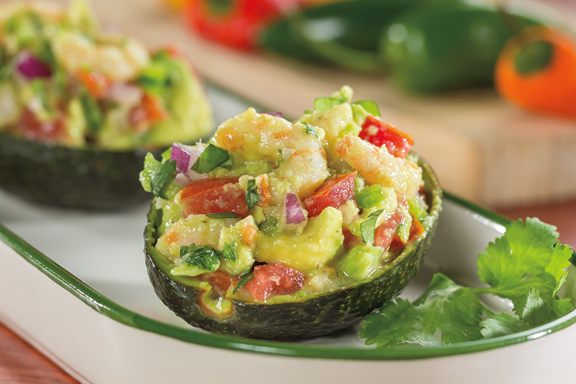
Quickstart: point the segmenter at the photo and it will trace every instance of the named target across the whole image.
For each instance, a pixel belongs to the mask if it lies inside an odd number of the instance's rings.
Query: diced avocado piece
[[[300,270],[306,270],[316,268],[324,265],[332,259],[341,251],[344,238],[342,234],[342,227],[343,221],[342,214],[337,208],[327,207],[319,216],[308,219],[308,224],[300,235],[294,235],[290,233],[281,233],[275,237],[263,236],[259,237],[254,256],[257,261],[261,262],[272,263],[279,261],[285,265]]]
[[[380,264],[380,260],[383,252],[383,248],[370,246],[370,245],[363,244],[355,247],[347,254],[342,259],[338,264],[340,269],[343,273],[357,281],[364,280],[377,270]]]
[[[249,271],[254,263],[253,251],[255,238],[257,234],[257,226],[252,216],[248,216],[234,225],[223,229],[220,236],[218,247],[225,257],[226,255],[225,247],[228,246],[229,251],[235,256],[222,258],[220,269],[228,273],[232,276],[243,274]]]
[[[201,295],[199,301],[200,307],[204,314],[210,317],[220,320],[225,319],[233,314],[233,306],[231,301],[226,297],[221,296],[213,297],[211,290],[213,289],[211,287]]]
[[[415,196],[408,198],[409,210],[410,214],[414,217],[421,221],[428,216],[428,210],[427,212],[428,207],[426,203],[418,196]]]
[[[7,81],[0,83],[0,101],[2,104],[2,114],[0,114],[0,132],[5,128],[9,127],[13,124],[19,119],[21,112],[21,107],[17,101],[16,92],[15,94],[13,86],[10,82]]]
[[[170,73],[170,91],[163,95],[164,104],[169,113],[169,117],[153,126],[146,140],[159,145],[169,145],[174,142],[190,142],[206,136],[213,130],[212,110],[205,96],[202,87],[186,63],[179,60],[164,60]]]

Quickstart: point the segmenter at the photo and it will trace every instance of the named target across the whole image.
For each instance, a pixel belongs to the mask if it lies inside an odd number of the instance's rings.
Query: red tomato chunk
[[[292,268],[282,265],[279,261],[272,264],[267,264],[259,265],[254,267],[254,276],[245,286],[257,300],[265,300],[270,297],[275,295],[288,294],[295,292],[301,289],[305,278],[304,274]]]
[[[385,145],[389,152],[394,156],[404,158],[409,152],[414,142],[413,137],[396,129],[392,125],[383,122],[379,119],[370,115],[366,119],[362,127],[359,137],[379,147]]]
[[[354,195],[354,178],[356,177],[357,171],[351,173],[335,175],[324,183],[323,185],[310,196],[303,201],[304,207],[308,212],[308,217],[314,217],[319,215],[325,208],[330,207],[337,208],[341,206],[348,200],[353,199]]]
[[[225,212],[233,212],[245,217],[249,212],[247,205],[244,198],[244,192],[238,184],[238,177],[226,177],[224,178],[212,178],[197,180],[186,185],[182,191],[179,205],[185,217],[194,214],[211,214]]]

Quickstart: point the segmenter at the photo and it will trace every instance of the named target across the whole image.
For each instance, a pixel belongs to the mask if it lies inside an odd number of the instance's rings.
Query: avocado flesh
[[[177,315],[193,326],[217,333],[254,338],[283,340],[316,337],[334,333],[358,324],[369,314],[400,293],[419,271],[425,254],[431,243],[441,210],[442,192],[438,181],[432,170],[424,160],[416,156],[418,164],[423,170],[426,191],[430,204],[429,215],[422,223],[427,233],[407,246],[399,256],[384,268],[362,280],[345,287],[309,295],[276,296],[267,303],[246,302],[230,298],[234,310],[231,315],[221,319],[206,313],[201,307],[201,296],[208,289],[195,279],[171,276],[169,272],[171,268],[170,261],[156,250],[154,246],[157,239],[156,229],[162,221],[153,205],[149,213],[145,236],[146,245],[145,249],[148,274],[158,297]]]

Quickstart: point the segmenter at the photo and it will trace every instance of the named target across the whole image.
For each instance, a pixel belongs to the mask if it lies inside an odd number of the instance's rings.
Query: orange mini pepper
[[[535,112],[562,116],[576,119],[576,41],[565,32],[548,26],[532,26],[525,29],[519,34],[508,41],[503,48],[496,63],[495,74],[495,81],[496,89],[502,97],[522,107]]]

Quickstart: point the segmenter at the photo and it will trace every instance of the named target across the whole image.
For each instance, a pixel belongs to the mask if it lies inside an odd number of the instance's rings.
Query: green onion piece
[[[166,199],[168,198],[165,193],[165,186],[171,182],[175,178],[176,168],[176,160],[172,161],[164,162],[155,174],[151,176],[150,183],[151,191],[154,195],[154,196]]]
[[[96,99],[89,95],[88,92],[84,90],[84,91],[80,93],[79,97],[89,130],[92,132],[98,131],[103,124],[104,118],[101,108],[98,104]]]
[[[218,213],[208,214],[205,215],[211,219],[226,219],[231,218],[236,219],[241,218],[241,215],[238,214],[233,212],[222,212]]]
[[[219,166],[229,169],[231,168],[231,158],[226,150],[216,146],[210,143],[207,148],[203,152],[193,165],[191,169],[199,174],[203,174],[211,171]]]
[[[408,199],[409,211],[409,213],[414,217],[420,221],[421,221],[429,215],[427,211],[427,207],[424,201],[421,199],[417,197],[412,197]]]
[[[192,244],[189,246],[182,246],[180,249],[180,259],[187,264],[208,272],[213,272],[217,270],[220,264],[220,252],[213,248],[205,245],[199,246]]]
[[[375,116],[381,117],[381,113],[380,113],[378,105],[374,102],[372,101],[358,101],[351,104],[361,105],[360,106],[367,112]]]
[[[258,202],[260,199],[257,188],[255,179],[250,179],[252,180],[248,180],[247,187],[247,192],[246,192],[244,197],[248,207],[250,211],[252,211],[254,207]]]
[[[235,287],[232,293],[233,294],[240,288],[246,285],[250,280],[254,278],[254,273],[250,273],[252,274],[248,274],[244,275]]]
[[[382,213],[384,209],[381,209],[370,214],[366,220],[360,224],[361,233],[364,243],[374,244],[375,239],[375,235],[376,225],[378,218]]]
[[[310,124],[306,122],[304,123],[305,125],[306,133],[314,136],[317,138],[319,137],[318,134],[316,127],[315,127]]]
[[[364,188],[355,193],[355,200],[359,208],[363,209],[370,208],[381,202],[385,197],[380,186],[378,185],[371,185]]]

